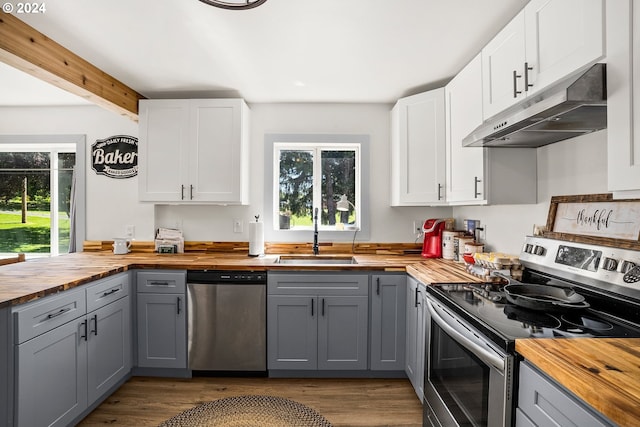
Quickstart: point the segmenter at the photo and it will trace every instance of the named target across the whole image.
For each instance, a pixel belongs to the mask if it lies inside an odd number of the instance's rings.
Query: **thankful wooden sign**
[[[576,241],[597,242],[604,244],[618,242],[627,242],[629,246],[636,246],[640,241],[640,199],[634,199],[614,200],[611,194],[596,194],[592,195],[566,196],[552,196],[547,225],[550,237],[556,234],[561,234],[562,238]],[[573,238],[568,238],[567,235],[573,235]]]

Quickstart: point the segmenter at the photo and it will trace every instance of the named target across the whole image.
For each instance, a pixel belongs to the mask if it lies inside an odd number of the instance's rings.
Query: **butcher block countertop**
[[[608,418],[621,426],[635,426],[640,422],[640,339],[636,338],[617,339],[613,338],[580,338],[546,339],[538,338],[516,340],[516,351],[555,380]]]
[[[406,266],[406,272],[424,284],[443,283],[467,283],[471,282],[478,283],[484,282],[479,278],[469,274],[465,271],[464,263],[460,263],[453,261],[441,259],[426,259],[421,262],[410,264]]]
[[[472,276],[466,274],[462,264],[440,259],[425,260],[418,255],[354,255],[358,264],[304,265],[276,264],[277,255],[268,255],[261,257],[249,257],[245,254],[222,253],[196,253],[174,254],[139,253],[134,252],[124,255],[115,255],[110,252],[83,252],[48,258],[44,258],[0,266],[0,307],[19,304],[85,284],[107,276],[132,269],[187,269],[277,271],[293,270],[298,271],[369,271],[406,272],[408,265],[412,267],[411,274],[423,283],[442,282],[455,282],[477,280]]]

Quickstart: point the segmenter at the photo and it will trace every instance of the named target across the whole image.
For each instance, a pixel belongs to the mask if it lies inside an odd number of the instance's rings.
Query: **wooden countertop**
[[[408,265],[412,267],[411,274],[424,283],[469,281],[478,279],[465,273],[463,265],[446,260],[436,259],[425,260],[418,255],[354,255],[358,264],[318,265],[288,265],[275,263],[278,255],[267,255],[263,257],[249,257],[245,254],[213,253],[160,254],[152,253],[131,253],[124,255],[115,255],[110,252],[84,252],[44,258],[6,265],[0,267],[0,307],[19,304],[62,291],[117,273],[133,269],[186,269],[282,271],[290,270],[301,271],[317,270],[328,271],[391,271],[406,272]]]
[[[463,263],[442,259],[424,259],[420,262],[410,264],[406,266],[406,272],[424,284],[443,283],[467,283],[471,282],[478,283],[483,283],[482,279],[467,273]]]
[[[611,420],[622,426],[638,425],[640,418],[640,339],[634,338],[615,339],[603,338],[579,338],[539,339],[516,340],[516,351],[551,377]]]

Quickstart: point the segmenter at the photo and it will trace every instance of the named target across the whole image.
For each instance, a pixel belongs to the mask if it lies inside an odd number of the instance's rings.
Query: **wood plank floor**
[[[285,379],[263,378],[212,378],[200,377],[189,379],[176,379],[133,377],[80,423],[79,427],[105,426],[156,426],[163,421],[200,403],[226,397],[253,394],[277,396],[291,399],[304,404],[318,411],[335,426],[391,426],[416,427],[422,425],[422,407],[407,379]]]

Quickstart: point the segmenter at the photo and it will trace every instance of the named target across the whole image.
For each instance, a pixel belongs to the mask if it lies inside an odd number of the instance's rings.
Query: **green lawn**
[[[21,224],[21,212],[2,212],[0,215],[0,252],[13,253],[46,253],[50,252],[50,223],[49,212],[29,212],[27,215],[27,224]],[[69,244],[69,221],[65,215],[60,221],[60,240],[59,244],[60,250],[66,252]]]

